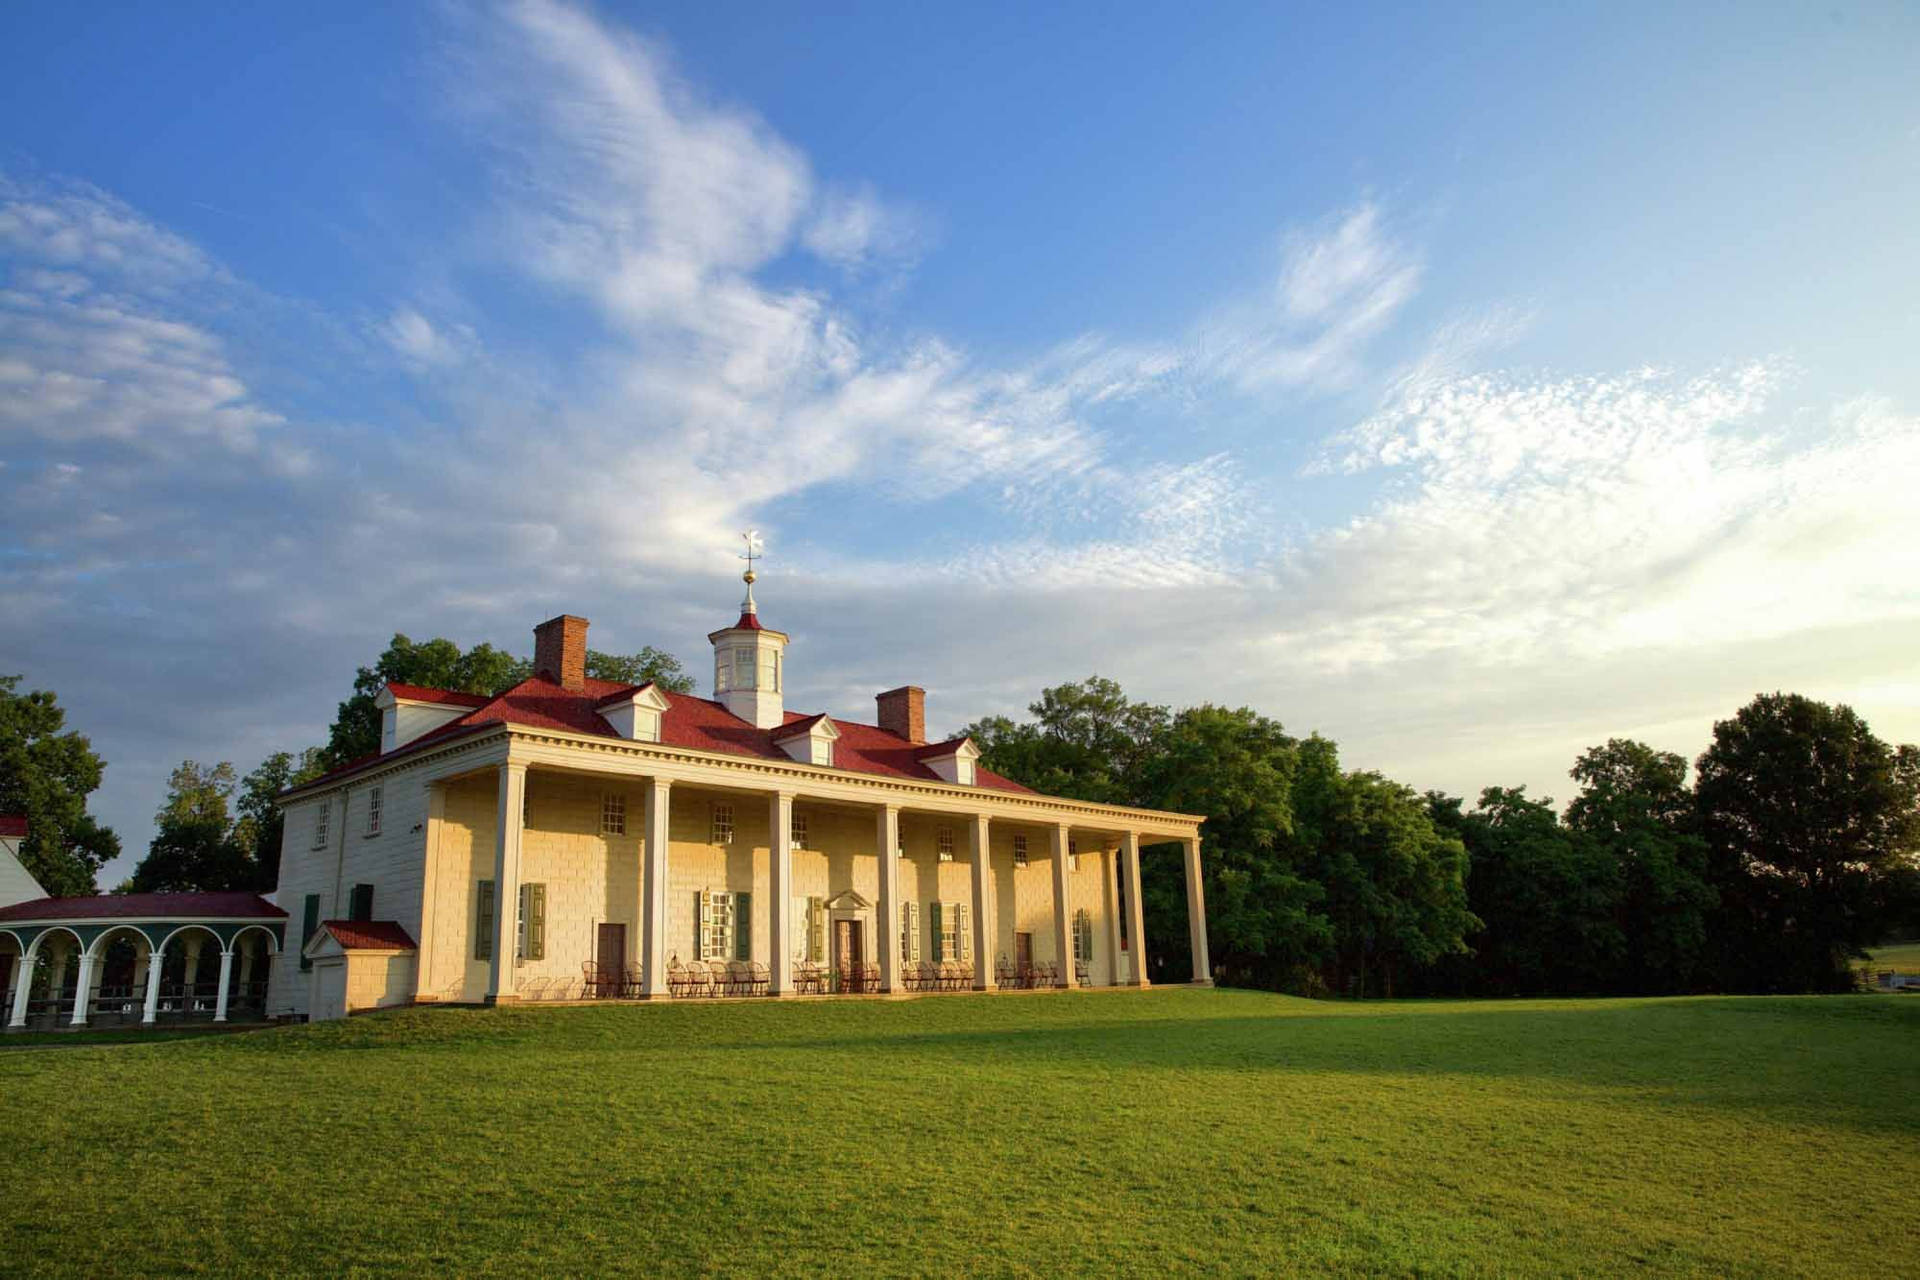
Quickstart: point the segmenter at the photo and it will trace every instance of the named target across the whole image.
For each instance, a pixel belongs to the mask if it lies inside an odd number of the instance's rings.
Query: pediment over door
[[[828,911],[863,911],[872,909],[873,903],[854,891],[849,889],[828,899],[824,905]]]

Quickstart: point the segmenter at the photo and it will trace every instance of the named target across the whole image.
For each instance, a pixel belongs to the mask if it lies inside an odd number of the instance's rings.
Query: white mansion
[[[1018,985],[1146,985],[1138,858],[1143,844],[1183,846],[1195,979],[1208,977],[1198,817],[1046,797],[980,767],[970,740],[925,741],[922,689],[909,686],[878,694],[877,726],[785,710],[785,635],[760,624],[750,586],[737,623],[713,633],[713,700],[586,676],[586,619],[562,615],[536,627],[535,675],[494,698],[393,684],[381,693],[382,750],[284,794],[285,834],[276,902],[287,912],[287,938],[273,960],[267,1009],[322,1018],[377,1005],[731,992],[776,995]]]

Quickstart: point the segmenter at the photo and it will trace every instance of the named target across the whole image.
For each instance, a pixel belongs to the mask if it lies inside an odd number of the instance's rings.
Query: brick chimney
[[[923,745],[925,741],[924,702],[925,690],[915,686],[904,686],[877,695],[878,723],[881,728],[907,740],[914,745]]]
[[[534,627],[535,644],[534,673],[571,690],[583,690],[585,683],[587,619],[570,615],[561,615]]]

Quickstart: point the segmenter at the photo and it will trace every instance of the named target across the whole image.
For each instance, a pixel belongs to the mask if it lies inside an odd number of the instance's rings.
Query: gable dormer
[[[489,701],[488,697],[389,682],[376,697],[375,704],[382,712],[380,752],[386,754],[444,725],[448,724]]]
[[[925,748],[916,758],[943,780],[961,785],[977,785],[977,761],[981,753],[968,737]]]
[[[776,745],[790,757],[800,762],[826,767],[834,765],[834,745],[841,735],[838,729],[826,715],[820,714],[796,721],[773,732],[770,736]]]
[[[597,709],[621,737],[635,741],[657,743],[661,741],[662,718],[669,707],[668,698],[654,683],[650,682],[631,690],[610,696],[597,704]]]

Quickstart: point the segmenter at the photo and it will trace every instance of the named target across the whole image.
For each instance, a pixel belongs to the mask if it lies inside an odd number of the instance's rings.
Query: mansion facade
[[[535,675],[493,698],[391,683],[381,692],[382,749],[282,795],[285,835],[275,902],[287,913],[287,938],[273,959],[267,1008],[317,1018],[407,1002],[488,1002],[682,994],[676,977],[695,964],[757,976],[738,990],[776,996],[838,991],[906,992],[937,965],[945,984],[990,991],[1013,975],[1048,974],[1048,985],[1147,985],[1138,863],[1144,846],[1176,844],[1184,855],[1194,979],[1208,976],[1198,816],[1045,797],[982,767],[969,739],[926,742],[923,691],[910,685],[879,694],[873,725],[784,709],[786,634],[761,625],[750,583],[738,622],[713,633],[713,699],[587,677],[585,619],[564,615],[536,627]]]

